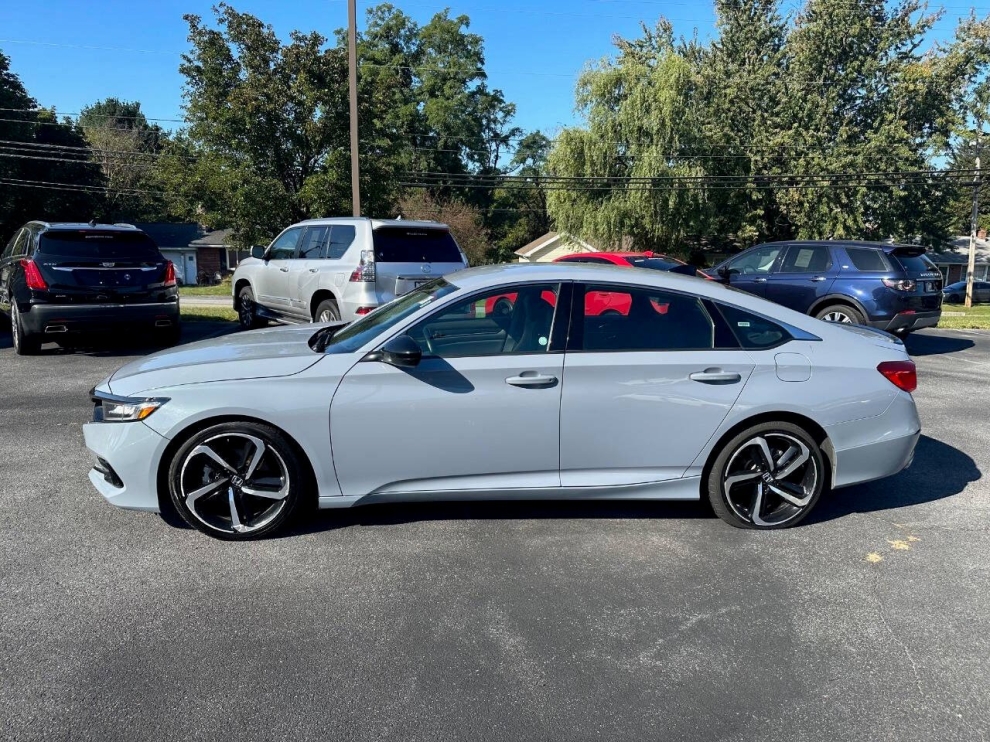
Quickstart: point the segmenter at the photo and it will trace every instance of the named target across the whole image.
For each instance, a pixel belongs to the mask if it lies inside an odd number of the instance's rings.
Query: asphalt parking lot
[[[151,515],[114,510],[90,487],[80,426],[92,413],[86,390],[143,348],[114,347],[17,358],[6,331],[0,333],[0,736],[5,739],[580,740],[584,739],[759,740],[985,740],[990,734],[990,472],[990,332],[925,330],[908,341],[919,368],[918,402],[925,431],[912,468],[892,479],[833,493],[806,525],[785,532],[753,533],[731,529],[694,504],[484,503],[390,506],[324,514],[287,537],[244,545],[219,542]],[[187,324],[190,337],[216,332],[219,325]]]

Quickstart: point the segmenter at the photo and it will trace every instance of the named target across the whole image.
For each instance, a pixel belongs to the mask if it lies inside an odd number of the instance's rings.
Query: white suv
[[[446,225],[434,222],[356,218],[329,218],[304,221],[286,228],[267,248],[257,247],[252,250],[253,257],[239,263],[232,280],[233,303],[243,329],[257,327],[269,320],[288,323],[350,321],[434,278],[467,267],[468,262]]]

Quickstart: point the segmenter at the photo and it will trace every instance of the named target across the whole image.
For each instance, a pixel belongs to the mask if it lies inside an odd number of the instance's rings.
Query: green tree
[[[162,213],[162,199],[154,194],[152,175],[158,157],[168,136],[159,126],[150,124],[142,112],[140,103],[108,98],[82,108],[78,122],[92,150],[93,160],[99,164],[105,183],[102,217],[110,221],[144,221],[154,219]]]
[[[95,216],[102,179],[98,167],[90,162],[85,140],[79,128],[68,119],[58,120],[54,111],[39,108],[35,99],[30,96],[18,76],[10,71],[10,59],[0,51],[0,108],[5,109],[0,124],[0,243],[5,244],[15,230],[29,220],[89,220]]]

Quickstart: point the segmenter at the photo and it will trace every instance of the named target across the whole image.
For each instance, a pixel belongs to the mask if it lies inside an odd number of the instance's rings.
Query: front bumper
[[[871,326],[891,332],[902,331],[909,331],[936,326],[941,318],[941,309],[937,310],[895,314],[893,318],[873,321],[869,322]]]
[[[160,460],[169,441],[142,422],[124,422],[102,423],[93,422],[83,426],[85,444],[98,460],[89,473],[89,479],[96,489],[112,504],[120,508],[154,512],[159,512],[157,485],[157,474]]]
[[[116,330],[127,326],[165,329],[177,327],[180,321],[179,302],[130,304],[34,304],[20,315],[28,332],[57,338],[61,334],[79,332],[96,332]]]

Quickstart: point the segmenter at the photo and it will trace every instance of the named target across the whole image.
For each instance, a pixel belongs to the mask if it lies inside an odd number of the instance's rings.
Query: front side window
[[[716,305],[742,348],[757,350],[773,348],[791,339],[790,334],[781,326],[769,320],[740,308],[725,304]]]
[[[333,354],[354,352],[415,313],[459,288],[441,277],[415,289],[382,306],[343,328],[327,328],[316,333],[310,341],[311,346],[314,350]]]
[[[831,266],[831,260],[828,246],[818,245],[791,245],[788,250],[779,270],[783,273],[814,273],[827,271]]]
[[[694,297],[656,289],[589,285],[585,288],[583,300],[584,312],[570,327],[581,331],[577,349],[592,352],[696,350],[705,350],[714,348],[714,324],[700,301]]]
[[[302,232],[302,228],[294,228],[288,230],[281,235],[274,241],[269,249],[267,258],[270,260],[290,259],[295,256],[297,246]]]
[[[727,265],[730,273],[736,273],[744,275],[764,275],[769,274],[782,248],[779,244],[751,250],[730,261]]]
[[[329,227],[324,226],[308,227],[302,236],[298,254],[299,259],[319,259],[323,256],[326,244]]]
[[[538,284],[490,291],[453,304],[433,314],[407,332],[422,347],[424,355],[443,358],[476,357],[506,354],[546,353],[550,348],[551,333],[559,289],[557,284]]]

